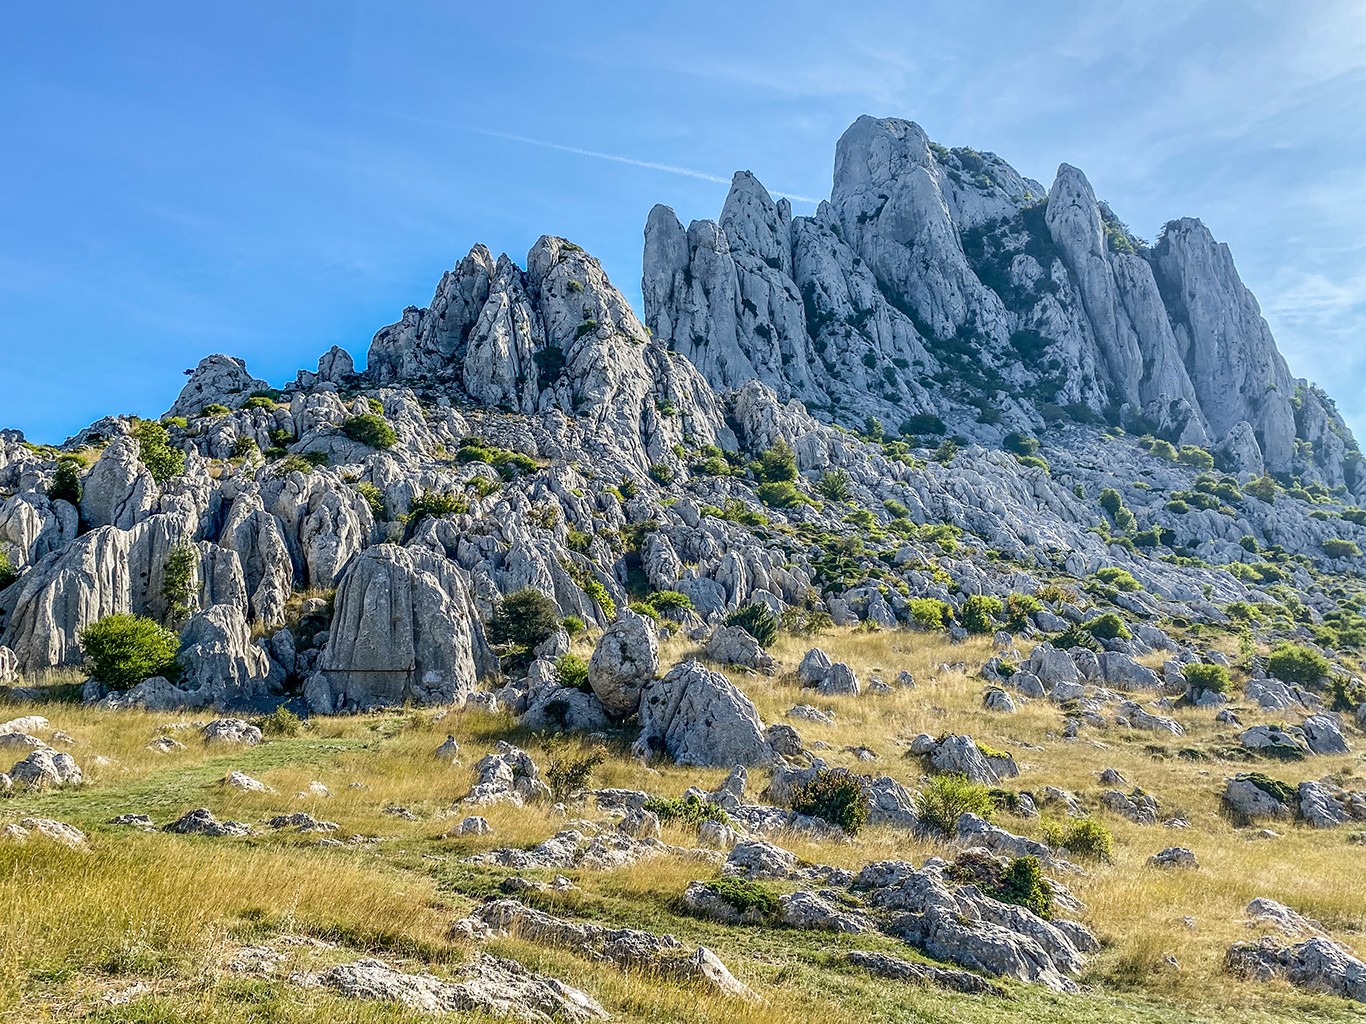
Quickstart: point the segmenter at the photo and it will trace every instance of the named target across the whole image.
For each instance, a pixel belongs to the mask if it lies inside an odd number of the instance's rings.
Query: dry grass
[[[494,837],[446,838],[475,762],[499,738],[513,738],[542,764],[587,750],[584,740],[520,735],[509,718],[478,713],[439,715],[431,710],[316,720],[301,735],[249,749],[205,747],[187,716],[47,706],[5,709],[8,714],[43,713],[75,740],[70,749],[86,770],[87,786],[0,801],[0,820],[35,812],[77,824],[91,832],[90,850],[76,853],[40,841],[0,845],[0,890],[8,926],[0,940],[0,1013],[13,1020],[397,1021],[417,1018],[391,1007],[349,1004],[281,982],[255,981],[223,972],[226,951],[253,938],[287,931],[329,937],[341,956],[375,955],[438,973],[471,953],[444,938],[449,924],[495,888],[506,872],[460,864],[461,857],[497,846],[535,844],[566,825],[550,808],[484,807]],[[1013,984],[1006,998],[957,997],[875,981],[841,963],[852,944],[916,955],[886,937],[833,938],[766,928],[730,928],[681,916],[676,900],[689,881],[712,870],[694,860],[663,857],[610,872],[570,871],[581,890],[544,902],[549,910],[663,931],[712,947],[767,1002],[740,1006],[652,978],[586,962],[570,953],[509,941],[493,947],[593,993],[620,1020],[740,1023],[826,1019],[833,1005],[875,1021],[1131,1021],[1361,1019],[1349,1003],[1225,977],[1218,968],[1227,943],[1247,934],[1242,909],[1255,895],[1273,896],[1318,919],[1348,943],[1366,930],[1366,904],[1357,881],[1360,852],[1342,831],[1320,832],[1284,825],[1280,839],[1254,840],[1218,815],[1223,777],[1247,766],[1221,757],[1234,737],[1207,709],[1178,710],[1188,734],[1180,739],[1111,728],[1063,741],[1059,710],[1039,700],[1006,717],[983,712],[978,667],[992,652],[984,640],[953,646],[934,634],[840,630],[814,641],[866,679],[911,671],[918,685],[883,696],[820,699],[790,678],[731,674],[771,723],[798,702],[834,709],[835,725],[797,724],[807,744],[824,741],[827,761],[920,786],[922,765],[902,753],[916,733],[964,732],[1015,755],[1023,773],[1011,786],[1032,791],[1052,784],[1074,791],[1116,834],[1115,860],[1064,880],[1088,906],[1086,918],[1107,943],[1088,968],[1088,993],[1064,998]],[[301,808],[375,841],[333,850],[295,832],[231,841],[141,833],[103,825],[114,813],[146,812],[162,824],[196,805],[259,824],[272,815]],[[889,856],[916,860],[945,851],[936,841],[872,828],[853,841],[783,840],[803,859],[852,867]],[[715,786],[726,771],[643,765],[626,757],[630,736],[613,737],[594,782],[672,796],[692,785]],[[1098,808],[1098,773],[1109,766],[1159,798],[1163,815],[1189,819],[1185,831],[1134,825]],[[1360,757],[1346,755],[1264,769],[1291,782],[1328,773],[1360,774]],[[1189,845],[1203,865],[1197,872],[1161,872],[1145,867],[1146,857],[1167,845]],[[275,792],[249,795],[219,782],[234,767],[267,783]],[[443,765],[431,755],[449,732],[462,744],[463,766]],[[136,983],[148,985],[147,996],[116,1008],[103,1002],[111,990]],[[789,670],[811,644],[783,636],[773,652]],[[146,745],[169,725],[187,749],[162,755]],[[665,663],[697,654],[685,641],[665,642]],[[1039,822],[1006,817],[1002,825],[1037,836]],[[874,748],[877,762],[858,762],[844,747]],[[331,797],[300,797],[315,780],[329,787]],[[694,837],[671,828],[667,841],[688,846]],[[396,805],[413,812],[415,822],[385,812]],[[1181,963],[1175,972],[1160,966],[1169,953]]]

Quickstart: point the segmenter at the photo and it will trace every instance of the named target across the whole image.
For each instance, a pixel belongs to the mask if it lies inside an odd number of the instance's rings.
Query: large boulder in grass
[[[625,610],[604,632],[593,652],[588,669],[588,682],[597,698],[608,713],[617,717],[627,717],[637,710],[643,688],[655,677],[659,669],[658,639],[654,624],[648,618]]]
[[[776,670],[776,661],[749,632],[738,626],[721,626],[714,631],[707,643],[706,654],[709,659],[719,664],[753,669],[766,674],[773,674]]]
[[[686,662],[674,667],[664,678],[649,682],[642,691],[639,709],[641,732],[632,752],[645,757],[667,755],[680,764],[704,766],[752,765],[769,762],[772,756],[757,710],[749,699],[721,675],[696,662]]]
[[[341,580],[327,642],[318,660],[318,670],[305,685],[305,697],[314,713],[332,713],[416,704],[460,704],[477,687],[478,665],[485,660],[486,646],[474,603],[455,563],[431,552],[385,544],[368,548],[353,559]]]

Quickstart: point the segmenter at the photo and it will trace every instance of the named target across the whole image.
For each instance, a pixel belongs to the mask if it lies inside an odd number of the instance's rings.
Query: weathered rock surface
[[[608,713],[618,717],[625,717],[635,713],[639,705],[642,690],[658,673],[659,663],[657,630],[649,619],[626,610],[603,634],[595,648],[589,663],[588,676],[589,685]]]
[[[763,727],[753,703],[724,677],[693,661],[677,665],[661,679],[648,683],[642,692],[639,710],[641,733],[633,749],[640,755],[648,757],[666,754],[682,765],[752,765],[767,762],[772,754],[765,740]]]

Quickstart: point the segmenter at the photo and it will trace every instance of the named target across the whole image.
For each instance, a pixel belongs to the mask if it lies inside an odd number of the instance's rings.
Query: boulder
[[[1195,855],[1190,849],[1181,847],[1169,847],[1148,858],[1147,866],[1166,869],[1177,868],[1197,869],[1199,865]]]
[[[642,692],[639,709],[641,733],[632,750],[639,756],[650,757],[666,754],[680,764],[706,766],[754,765],[768,762],[772,755],[764,737],[763,727],[753,703],[722,675],[711,671],[697,661],[679,664],[661,679],[649,681]]]
[[[12,783],[36,789],[69,785],[80,785],[83,781],[81,769],[69,754],[44,747],[34,750],[12,767],[7,774]]]
[[[223,743],[250,745],[256,745],[262,742],[263,735],[260,729],[244,720],[236,718],[225,718],[211,721],[201,729],[201,734],[206,744]]]
[[[217,604],[192,617],[182,632],[177,663],[183,668],[178,686],[187,692],[188,706],[226,708],[242,705],[280,693],[284,674],[273,668],[267,653],[252,642],[251,630],[241,610],[233,605]]]
[[[335,611],[316,673],[306,682],[305,695],[314,712],[330,713],[415,704],[447,704],[460,702],[477,687],[477,663],[487,655],[482,631],[465,583],[453,562],[424,550],[383,544],[362,551],[345,570],[335,601]]]
[[[857,696],[860,691],[859,683],[856,675],[850,667],[843,663],[833,663],[824,677],[816,686],[816,691],[824,696]]]
[[[776,671],[776,662],[756,639],[743,628],[736,626],[723,626],[714,630],[704,650],[708,659],[723,665],[749,668],[770,675]]]
[[[642,690],[657,676],[659,666],[657,634],[653,623],[645,617],[626,610],[603,634],[594,650],[589,663],[588,682],[604,709],[615,717],[626,717],[636,712],[639,705]]]

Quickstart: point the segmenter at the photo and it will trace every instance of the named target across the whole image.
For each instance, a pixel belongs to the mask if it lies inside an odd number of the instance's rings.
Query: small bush
[[[797,636],[810,637],[833,627],[833,620],[829,613],[822,610],[805,609],[794,605],[785,608],[778,618],[779,628],[784,632]]]
[[[301,718],[282,704],[272,712],[257,719],[256,724],[265,736],[288,737],[298,736],[304,726]]]
[[[586,788],[595,770],[606,759],[602,753],[595,752],[582,757],[553,760],[546,772],[546,781],[555,800],[562,800],[579,790]]]
[[[828,500],[836,502],[843,502],[848,501],[852,494],[851,480],[849,475],[844,469],[836,469],[822,475],[815,484],[815,491]]]
[[[922,822],[947,836],[955,834],[958,819],[965,813],[972,813],[988,820],[996,809],[988,787],[970,780],[962,774],[953,773],[933,776],[916,799],[917,814]]]
[[[244,410],[272,410],[276,407],[276,403],[270,398],[263,395],[257,395],[249,398],[239,407]]]
[[[578,689],[587,692],[591,692],[588,682],[588,666],[586,661],[580,656],[572,652],[566,652],[557,658],[555,664],[556,672],[562,685]]]
[[[971,634],[985,634],[993,632],[997,626],[997,621],[1005,609],[1001,599],[988,595],[971,595],[965,600],[962,610],[961,619],[963,627]]]
[[[759,484],[756,490],[756,496],[766,505],[773,508],[790,508],[802,505],[809,505],[813,504],[810,498],[800,492],[790,481],[771,481]]]
[[[796,481],[798,475],[794,451],[786,441],[780,438],[760,455],[755,465],[755,474],[760,481],[776,483]]]
[[[350,439],[374,448],[381,449],[391,448],[397,441],[397,434],[384,417],[373,413],[369,413],[348,418],[341,426],[342,433]]]
[[[952,608],[944,601],[932,598],[911,598],[908,603],[911,620],[917,626],[923,629],[936,630],[947,629],[953,620]]]
[[[192,545],[182,542],[174,547],[165,560],[162,571],[162,596],[166,603],[166,618],[169,624],[179,626],[197,609],[197,595],[194,578],[199,562],[199,553]]]
[[[1360,556],[1362,551],[1356,542],[1348,539],[1336,538],[1324,539],[1321,545],[1323,551],[1329,558],[1351,558]]]
[[[1094,573],[1094,578],[1100,583],[1115,590],[1122,592],[1133,592],[1143,590],[1142,585],[1127,570],[1113,566],[1108,566],[1100,569]]]
[[[1012,593],[1005,599],[1005,622],[1006,628],[1013,632],[1019,632],[1025,629],[1030,623],[1030,616],[1044,610],[1043,602],[1035,596],[1018,593]]]
[[[999,887],[989,894],[1000,901],[1024,907],[1046,920],[1052,916],[1053,902],[1052,890],[1043,875],[1040,863],[1035,856],[1026,856],[1013,859],[1003,876]]]
[[[534,588],[525,588],[506,595],[499,603],[488,625],[487,636],[491,643],[532,649],[561,628],[561,618],[555,603],[549,596]]]
[[[1109,862],[1112,858],[1114,841],[1111,832],[1100,822],[1091,818],[1077,818],[1063,822],[1045,821],[1043,827],[1044,837],[1050,846],[1066,850],[1079,858]]]
[[[1190,466],[1202,471],[1212,470],[1214,463],[1213,456],[1206,450],[1197,446],[1186,445],[1181,447],[1178,456],[1178,461],[1185,465]]]
[[[946,433],[948,428],[944,421],[938,415],[924,413],[914,415],[902,421],[899,427],[899,432],[905,436],[912,436],[924,434],[933,435],[942,435]]]
[[[1261,501],[1269,503],[1274,502],[1276,496],[1280,489],[1278,483],[1269,474],[1265,474],[1253,480],[1243,487],[1243,493],[1251,496]]]
[[[738,626],[747,632],[764,647],[770,647],[775,641],[777,636],[778,620],[772,611],[765,605],[755,602],[737,609],[726,617],[725,622],[726,626]]]
[[[177,635],[149,618],[124,613],[108,616],[82,630],[79,635],[80,645],[94,677],[114,689],[126,689],[154,676],[175,676],[179,642]]]
[[[200,416],[216,418],[228,415],[231,411],[227,406],[220,403],[210,403],[201,408]]]
[[[1216,664],[1193,663],[1184,666],[1182,673],[1187,685],[1194,691],[1207,690],[1227,695],[1231,687],[1231,680],[1227,667]]]
[[[1329,675],[1331,667],[1326,657],[1313,649],[1288,642],[1281,642],[1274,647],[1267,660],[1267,671],[1275,678],[1288,683],[1294,683],[1306,686],[1317,686]]]
[[[695,794],[680,798],[653,798],[645,801],[642,808],[656,814],[663,823],[679,822],[696,826],[708,821],[726,823],[730,820],[723,808],[703,800]]]
[[[442,518],[467,513],[470,503],[462,497],[449,493],[428,492],[414,497],[410,503],[407,520],[410,527],[414,527],[425,517]]]
[[[649,476],[657,483],[663,486],[668,486],[674,482],[676,475],[675,470],[666,463],[654,463],[648,469]]]
[[[1099,502],[1104,510],[1112,517],[1116,515],[1120,509],[1124,507],[1123,499],[1120,493],[1114,488],[1104,488],[1101,493],[1099,498]]]
[[[247,458],[260,452],[257,442],[249,436],[242,435],[235,438],[230,450],[230,458]]]
[[[0,592],[9,586],[18,578],[18,574],[14,569],[8,551],[4,548],[0,546]]]
[[[648,603],[660,612],[678,612],[690,610],[694,607],[689,596],[676,590],[662,590],[654,593],[649,597]]]
[[[763,917],[771,917],[777,913],[779,905],[777,895],[773,889],[760,883],[732,877],[722,877],[706,884],[706,888],[742,914],[754,912]]]
[[[1013,432],[1006,435],[1003,441],[1003,447],[1008,451],[1020,456],[1030,457],[1037,455],[1040,445],[1037,439],[1017,432]]]
[[[64,500],[78,508],[82,495],[81,464],[73,458],[63,458],[58,461],[51,485],[47,492],[50,500]]]
[[[569,636],[574,637],[584,632],[587,628],[582,618],[572,615],[564,617],[561,621],[561,626]]]
[[[185,452],[170,446],[166,428],[159,423],[147,420],[138,420],[130,433],[138,445],[140,458],[157,483],[161,484],[184,472],[185,462]]]
[[[810,780],[795,787],[791,796],[791,808],[798,813],[824,820],[840,827],[849,835],[855,835],[867,824],[868,804],[862,781],[856,776],[844,770],[823,771]]]
[[[378,522],[386,521],[388,515],[383,494],[375,484],[368,482],[361,482],[355,485],[355,489],[367,503],[374,519]]]
[[[1114,612],[1107,612],[1095,617],[1083,624],[1082,628],[1098,640],[1128,640],[1133,636],[1122,618]]]
[[[945,439],[938,447],[932,457],[939,463],[947,465],[952,463],[959,453],[959,446],[957,442],[952,439]]]

